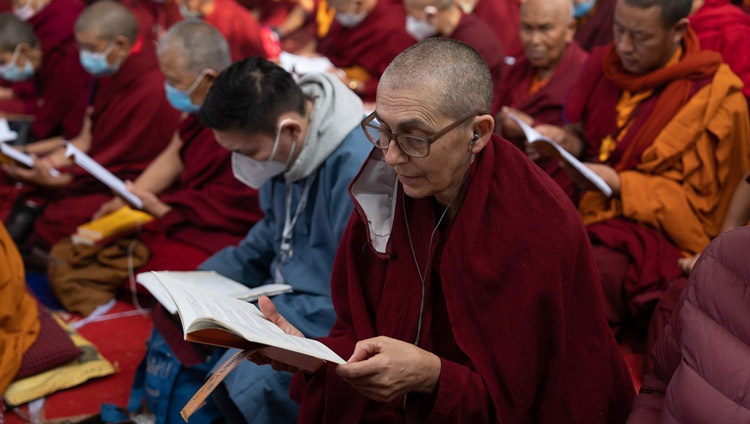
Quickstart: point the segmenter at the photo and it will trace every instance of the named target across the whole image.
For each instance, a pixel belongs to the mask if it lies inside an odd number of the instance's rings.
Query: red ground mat
[[[106,377],[89,381],[79,386],[50,395],[45,399],[44,415],[47,420],[54,420],[66,417],[78,417],[99,412],[101,404],[108,403],[126,406],[135,371],[145,352],[145,343],[151,331],[150,310],[144,315],[139,314],[128,315],[136,310],[129,301],[118,300],[114,307],[97,321],[90,322],[78,329],[80,334],[96,345],[102,355],[113,364],[118,371],[114,374]],[[5,424],[19,424],[25,422],[11,411],[5,411]]]

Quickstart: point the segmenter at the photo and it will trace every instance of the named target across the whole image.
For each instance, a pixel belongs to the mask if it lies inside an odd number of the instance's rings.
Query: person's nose
[[[408,155],[404,153],[397,141],[394,139],[390,139],[388,147],[385,152],[385,163],[392,167],[395,165],[402,164],[408,161],[409,157]]]

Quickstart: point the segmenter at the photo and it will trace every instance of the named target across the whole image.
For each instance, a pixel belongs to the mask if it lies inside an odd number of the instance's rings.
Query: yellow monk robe
[[[27,293],[24,276],[24,266],[18,251],[4,226],[0,223],[0,394],[4,393],[6,389],[17,373],[20,368],[23,355],[38,337],[40,330],[36,301]]]
[[[622,216],[655,229],[665,235],[683,251],[694,253],[702,251],[718,233],[734,188],[750,165],[750,121],[745,100],[741,92],[742,83],[727,65],[721,65],[710,83],[696,93],[659,134],[653,142],[641,155],[640,162],[634,169],[620,172],[621,192],[619,199],[607,199],[599,192],[587,192],[578,207],[586,225]]]

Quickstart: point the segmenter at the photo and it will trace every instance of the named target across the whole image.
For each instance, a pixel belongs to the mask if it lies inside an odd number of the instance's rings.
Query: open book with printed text
[[[176,305],[182,326],[185,340],[200,343],[249,351],[256,351],[269,358],[312,373],[327,361],[339,364],[347,363],[340,356],[318,341],[286,334],[277,326],[265,318],[257,307],[244,301],[184,282],[166,273],[153,272],[154,276],[164,287]]]
[[[509,112],[508,117],[518,124],[523,131],[526,138],[529,143],[536,143],[541,150],[548,156],[557,158],[559,160],[563,160],[572,166],[575,170],[586,178],[603,193],[610,198],[612,194],[612,189],[599,175],[594,172],[583,163],[557,143],[549,138],[544,136],[517,116]]]
[[[182,283],[191,285],[208,290],[215,294],[227,296],[248,302],[256,301],[261,295],[270,296],[291,292],[292,286],[285,284],[269,284],[257,286],[252,288],[224,276],[214,271],[199,271],[159,271],[158,275],[165,275],[178,280]],[[136,281],[148,290],[155,299],[171,314],[178,313],[177,306],[163,285],[153,272],[143,272],[136,275]]]

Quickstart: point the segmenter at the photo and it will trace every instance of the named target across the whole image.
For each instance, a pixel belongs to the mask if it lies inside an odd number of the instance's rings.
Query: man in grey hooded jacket
[[[217,77],[199,112],[200,120],[214,131],[218,143],[232,152],[233,172],[238,179],[259,190],[260,203],[265,217],[255,225],[239,245],[225,248],[208,259],[199,268],[217,272],[251,287],[271,283],[285,283],[293,286],[293,292],[275,297],[274,302],[281,313],[308,337],[326,336],[335,320],[330,291],[330,277],[335,254],[353,207],[348,194],[348,187],[372,147],[359,126],[363,113],[362,101],[334,76],[329,74],[309,75],[295,83],[291,75],[276,65],[260,58],[250,58],[234,64]],[[298,406],[287,396],[292,374],[275,372],[269,367],[245,362],[228,375],[215,398],[221,410],[231,421],[262,422],[296,422]],[[235,352],[230,351],[219,363]]]

